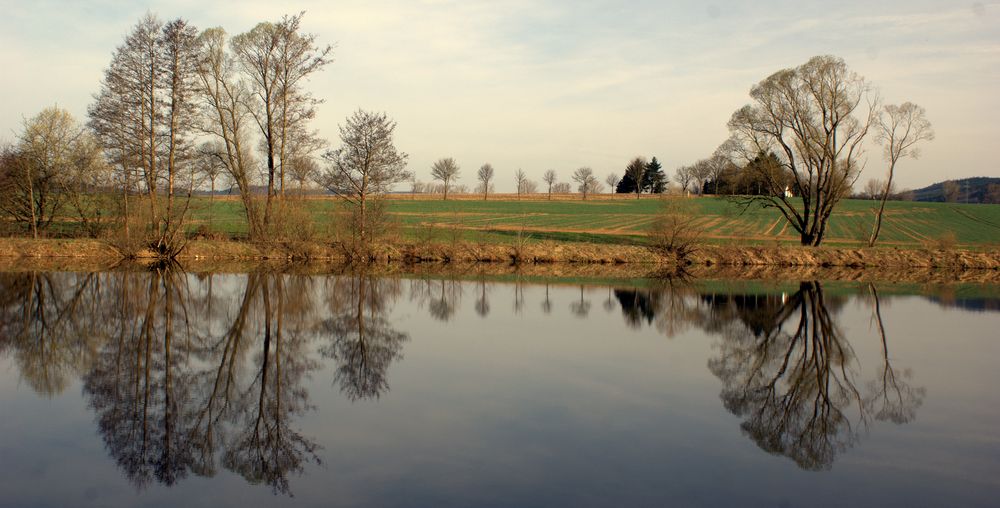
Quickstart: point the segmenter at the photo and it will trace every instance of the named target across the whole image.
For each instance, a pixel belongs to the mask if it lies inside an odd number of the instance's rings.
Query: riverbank
[[[549,241],[517,244],[492,244],[455,241],[383,244],[372,249],[371,264],[482,264],[538,266],[547,271],[558,271],[557,265],[593,265],[598,271],[607,271],[609,266],[627,265],[629,272],[671,271],[682,268],[690,272],[705,267],[733,267],[743,270],[758,268],[830,268],[890,270],[970,270],[1000,272],[1000,249],[971,250],[959,249],[848,248],[826,247],[813,248],[794,246],[736,246],[702,245],[680,260],[673,254],[641,246]],[[196,240],[189,242],[177,259],[182,262],[278,262],[305,261],[324,264],[343,264],[351,261],[343,248],[326,244],[262,245],[226,240]],[[71,264],[73,259],[100,266],[113,266],[122,260],[122,256],[106,242],[87,239],[50,239],[0,238],[0,257],[5,265],[16,264],[18,259],[30,259],[48,266]],[[139,260],[156,259],[152,252],[140,253]]]

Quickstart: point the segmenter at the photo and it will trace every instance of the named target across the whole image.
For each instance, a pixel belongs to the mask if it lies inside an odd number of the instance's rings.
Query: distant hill
[[[935,202],[952,201],[962,203],[1000,203],[1000,178],[988,177],[974,177],[956,180],[950,180],[933,184],[923,188],[912,191],[912,201]],[[951,200],[947,199],[946,192],[950,186],[952,193]]]

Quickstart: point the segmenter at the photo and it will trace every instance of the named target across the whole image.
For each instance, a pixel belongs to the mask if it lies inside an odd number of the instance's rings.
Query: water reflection
[[[389,306],[401,293],[400,280],[375,277],[364,273],[333,279],[328,294],[336,296],[330,302],[330,317],[322,322],[321,328],[324,335],[329,337],[329,344],[322,349],[324,355],[336,361],[337,365],[335,379],[339,384],[342,392],[352,400],[375,398],[389,390],[387,371],[392,363],[402,358],[402,346],[409,338],[408,334],[394,328],[386,317]]]
[[[267,273],[251,273],[246,276],[241,299],[235,309],[215,300],[212,284],[193,288],[183,273],[165,267],[148,273],[126,273],[110,278],[101,298],[109,311],[104,323],[107,338],[84,382],[84,393],[97,416],[99,431],[109,451],[129,479],[140,487],[152,480],[169,485],[190,473],[213,477],[218,463],[253,483],[264,483],[277,492],[289,492],[289,475],[302,473],[305,463],[316,461],[316,443],[296,430],[294,421],[308,409],[308,395],[301,385],[303,378],[320,365],[307,346],[311,336],[306,331],[311,300],[301,286],[310,281]]]
[[[0,274],[0,353],[14,357],[22,376],[39,395],[57,395],[78,377],[107,451],[130,482],[141,487],[153,482],[172,485],[191,474],[211,477],[223,468],[280,493],[291,493],[290,479],[319,461],[317,440],[301,432],[299,423],[312,408],[305,382],[326,364],[332,367],[332,382],[351,401],[377,399],[390,391],[389,372],[412,337],[388,316],[403,296],[438,322],[454,320],[466,291],[472,295],[479,319],[490,318],[495,285],[483,278],[468,283],[455,279],[397,279],[363,272],[313,278],[263,271],[238,276],[190,275],[166,265],[146,271],[81,275],[37,273]],[[877,287],[868,285],[865,298],[880,344],[880,365],[863,365],[837,320],[848,298],[828,295],[820,281],[806,281],[787,294],[704,291],[682,279],[662,279],[643,289],[600,288],[600,303],[607,312],[619,308],[626,327],[650,327],[671,338],[693,328],[717,337],[707,368],[722,382],[720,397],[726,409],[741,420],[741,431],[764,451],[788,457],[805,470],[829,469],[838,453],[856,444],[870,421],[910,422],[925,398],[925,389],[913,385],[910,371],[894,366]],[[530,290],[519,278],[513,286],[513,314],[539,310],[548,317],[555,310],[549,284]],[[579,295],[559,305],[574,318],[592,319],[592,289],[580,284]]]

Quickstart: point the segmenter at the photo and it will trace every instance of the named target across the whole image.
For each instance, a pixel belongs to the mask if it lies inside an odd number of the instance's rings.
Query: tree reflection
[[[490,311],[490,304],[487,295],[487,285],[485,279],[481,279],[479,282],[480,290],[480,297],[477,299],[475,307],[476,313],[481,317],[486,317]]]
[[[376,398],[389,390],[387,371],[391,364],[402,357],[402,344],[409,339],[407,334],[394,329],[386,316],[389,304],[400,294],[399,281],[376,277],[362,273],[340,279],[336,292],[346,296],[344,304],[331,308],[332,317],[322,323],[324,333],[330,335],[330,344],[322,350],[323,354],[335,360],[337,364],[335,379],[344,394],[352,400]]]
[[[907,384],[912,372],[907,369],[899,373],[890,364],[888,345],[885,328],[881,314],[881,304],[877,289],[871,282],[868,286],[872,304],[872,319],[875,325],[881,341],[882,365],[879,378],[870,382],[867,396],[864,402],[864,407],[880,421],[890,421],[897,424],[907,423],[915,417],[916,409],[921,405],[926,392],[923,387],[915,388]]]
[[[94,325],[101,321],[95,318],[102,310],[98,296],[101,289],[101,278],[95,274],[55,277],[50,273],[38,272],[0,273],[0,354],[13,354],[22,377],[35,392],[52,398],[67,388],[71,379],[82,374],[92,361],[101,337],[101,330]]]
[[[586,318],[589,314],[591,306],[591,302],[584,299],[584,286],[580,285],[580,300],[578,301],[571,302],[570,307],[571,312],[577,317],[582,318]]]
[[[774,298],[754,302],[750,311],[736,312],[736,319],[716,323],[724,337],[718,356],[709,361],[709,368],[724,383],[720,398],[729,411],[744,419],[740,428],[764,450],[791,458],[802,468],[813,470],[830,468],[837,453],[851,446],[857,441],[860,429],[870,419],[876,394],[863,394],[855,381],[859,367],[852,348],[833,318],[833,313],[843,304],[842,300],[827,301],[819,282],[803,282],[797,291],[777,306]],[[922,390],[909,390],[895,375],[886,352],[883,370],[899,389],[918,396],[898,399],[901,404],[894,414],[912,415],[922,400]],[[888,347],[883,333],[881,337],[884,352]]]
[[[85,376],[84,391],[97,415],[99,431],[120,468],[134,484],[141,487],[153,480],[170,486],[190,472],[211,477],[216,471],[216,460],[253,483],[265,483],[276,492],[289,493],[289,475],[303,472],[305,462],[318,460],[315,453],[317,445],[294,429],[293,420],[309,408],[303,379],[318,366],[306,348],[312,336],[306,322],[302,288],[288,294],[289,276],[260,273],[249,274],[231,324],[217,333],[211,323],[225,318],[226,305],[191,305],[213,299],[209,294],[194,294],[187,277],[171,267],[160,267],[149,273],[123,273],[105,296],[113,314],[106,324],[109,339],[101,349],[91,371]]]

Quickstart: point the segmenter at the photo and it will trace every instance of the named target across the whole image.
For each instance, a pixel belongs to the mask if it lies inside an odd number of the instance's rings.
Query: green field
[[[491,242],[509,242],[522,235],[534,240],[583,241],[598,243],[642,243],[649,228],[663,208],[662,200],[655,198],[634,199],[602,196],[591,200],[519,200],[498,198],[487,201],[472,199],[435,200],[398,197],[387,200],[388,212],[400,236],[413,238],[432,235]],[[1000,205],[902,202],[888,202],[879,245],[920,246],[952,234],[959,244],[972,247],[995,247],[1000,244]],[[695,217],[694,226],[708,242],[718,243],[771,244],[778,242],[798,243],[798,236],[777,210],[754,207],[747,210],[724,198],[675,198],[683,210]],[[873,219],[873,201],[845,200],[839,204],[829,224],[825,243],[829,245],[856,246],[867,240]],[[209,226],[211,230],[237,236],[246,231],[239,200],[199,198],[194,207],[194,223]],[[319,227],[330,221],[337,202],[329,197],[304,200],[310,215]]]

